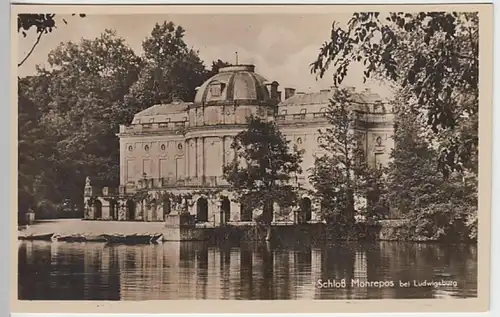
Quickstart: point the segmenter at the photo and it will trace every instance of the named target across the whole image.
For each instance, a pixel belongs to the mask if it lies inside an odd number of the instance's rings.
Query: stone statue
[[[91,181],[89,176],[87,176],[86,179],[85,183],[85,187],[91,187]]]
[[[179,210],[178,211],[179,214],[184,214],[186,212],[187,208],[186,199],[183,197],[182,197],[178,206]]]

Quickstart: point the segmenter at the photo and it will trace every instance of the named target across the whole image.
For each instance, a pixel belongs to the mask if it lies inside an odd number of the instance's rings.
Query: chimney
[[[279,85],[278,82],[274,81],[270,83],[266,83],[266,87],[268,91],[269,95],[272,100],[279,100],[278,97],[278,91],[277,89]]]
[[[289,99],[289,98],[294,96],[295,95],[295,91],[297,91],[293,88],[285,88],[285,100]]]

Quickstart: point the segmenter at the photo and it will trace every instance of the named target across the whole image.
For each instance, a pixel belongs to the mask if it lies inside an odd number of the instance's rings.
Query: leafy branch
[[[31,55],[40,41],[42,36],[45,34],[51,33],[56,26],[56,22],[55,18],[56,14],[19,14],[17,20],[18,23],[17,30],[19,32],[25,37],[27,36],[27,31],[33,28],[36,28],[37,37],[34,43],[31,48],[27,54],[18,65],[18,67],[22,66],[24,63]],[[63,19],[61,20],[67,25],[67,20]],[[85,14],[79,14],[80,17],[85,17]],[[77,14],[72,14],[73,17]]]

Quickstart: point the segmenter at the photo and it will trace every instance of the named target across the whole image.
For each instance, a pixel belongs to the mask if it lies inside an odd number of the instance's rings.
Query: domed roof
[[[236,101],[240,101],[252,104],[259,103],[264,103],[271,100],[267,85],[273,86],[277,86],[276,82],[271,83],[255,72],[255,65],[234,65],[220,68],[218,73],[209,79],[198,88],[194,102],[195,105],[211,103],[233,103]]]

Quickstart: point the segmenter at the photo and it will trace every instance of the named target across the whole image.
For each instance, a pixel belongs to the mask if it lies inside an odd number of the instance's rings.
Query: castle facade
[[[314,157],[321,154],[321,138],[318,130],[330,127],[325,115],[333,93],[330,89],[314,93],[300,93],[289,87],[280,92],[277,81],[269,81],[255,72],[254,65],[236,65],[221,68],[218,73],[198,88],[193,102],[174,101],[170,104],[158,104],[136,114],[130,124],[120,126],[118,135],[120,142],[120,185],[118,189],[95,188],[88,178],[85,188],[85,219],[98,220],[141,221],[164,221],[167,215],[181,212],[189,213],[197,224],[207,226],[218,226],[222,224],[251,222],[260,211],[236,203],[234,194],[223,176],[223,166],[235,157],[231,145],[235,136],[246,127],[246,118],[251,115],[276,121],[281,131],[292,145],[304,150],[302,166],[304,173],[294,179],[301,194],[301,202],[292,212],[279,212],[279,203],[275,204],[275,222],[311,222],[320,221],[317,204],[307,193],[311,187],[306,170],[314,164]],[[372,164],[387,165],[392,145],[393,113],[377,94],[369,91],[354,92],[353,106],[358,114],[357,132],[363,136],[363,145],[367,160]]]

